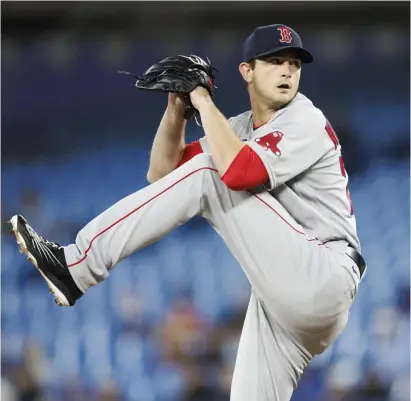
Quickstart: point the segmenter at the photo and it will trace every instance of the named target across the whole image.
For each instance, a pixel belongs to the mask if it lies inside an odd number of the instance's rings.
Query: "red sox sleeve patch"
[[[282,139],[284,134],[282,132],[278,131],[274,131],[263,136],[255,139],[255,142],[261,146],[264,150],[269,151],[269,150],[274,154],[279,157],[281,156],[281,151],[279,147],[279,144]]]

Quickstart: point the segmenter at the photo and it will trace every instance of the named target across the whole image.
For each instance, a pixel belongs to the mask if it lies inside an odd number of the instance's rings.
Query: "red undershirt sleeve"
[[[236,191],[246,190],[250,188],[265,184],[269,179],[269,177],[265,166],[256,152],[249,146],[245,145],[236,156],[222,177],[222,179],[229,189]],[[185,146],[182,158],[176,167],[177,168],[184,164],[197,155],[203,153],[203,150],[199,141],[195,141]]]
[[[191,143],[186,145],[184,150],[183,155],[180,161],[176,167],[177,168],[184,164],[195,156],[199,154],[203,153],[203,151],[201,145],[199,141],[195,141]]]
[[[245,145],[236,156],[221,179],[231,190],[237,191],[241,191],[264,184],[270,179],[264,164],[256,152],[247,145]]]

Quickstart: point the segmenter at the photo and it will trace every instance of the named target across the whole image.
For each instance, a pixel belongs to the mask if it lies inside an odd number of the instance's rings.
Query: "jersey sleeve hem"
[[[263,187],[269,191],[273,190],[276,186],[277,183],[276,178],[265,156],[266,156],[265,152],[266,152],[261,146],[257,144],[252,141],[250,141],[246,143],[251,149],[255,151],[261,160],[264,165],[264,166],[267,171],[269,179],[267,183],[263,184]]]

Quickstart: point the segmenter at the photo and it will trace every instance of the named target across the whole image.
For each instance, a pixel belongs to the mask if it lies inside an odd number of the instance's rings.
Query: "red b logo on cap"
[[[281,37],[280,42],[283,43],[291,43],[292,39],[291,34],[291,30],[286,27],[278,27],[277,30],[279,30],[281,34]]]

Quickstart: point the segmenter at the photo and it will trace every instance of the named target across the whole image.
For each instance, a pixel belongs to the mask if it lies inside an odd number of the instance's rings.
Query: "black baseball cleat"
[[[51,292],[55,298],[55,302],[60,306],[72,307],[75,303],[83,294],[73,280],[66,264],[63,247],[56,243],[48,241],[36,233],[23,216],[16,215],[11,218],[10,223],[12,226],[12,232],[16,237],[17,241],[20,246],[20,253],[26,254],[29,260],[33,263],[45,280]]]

